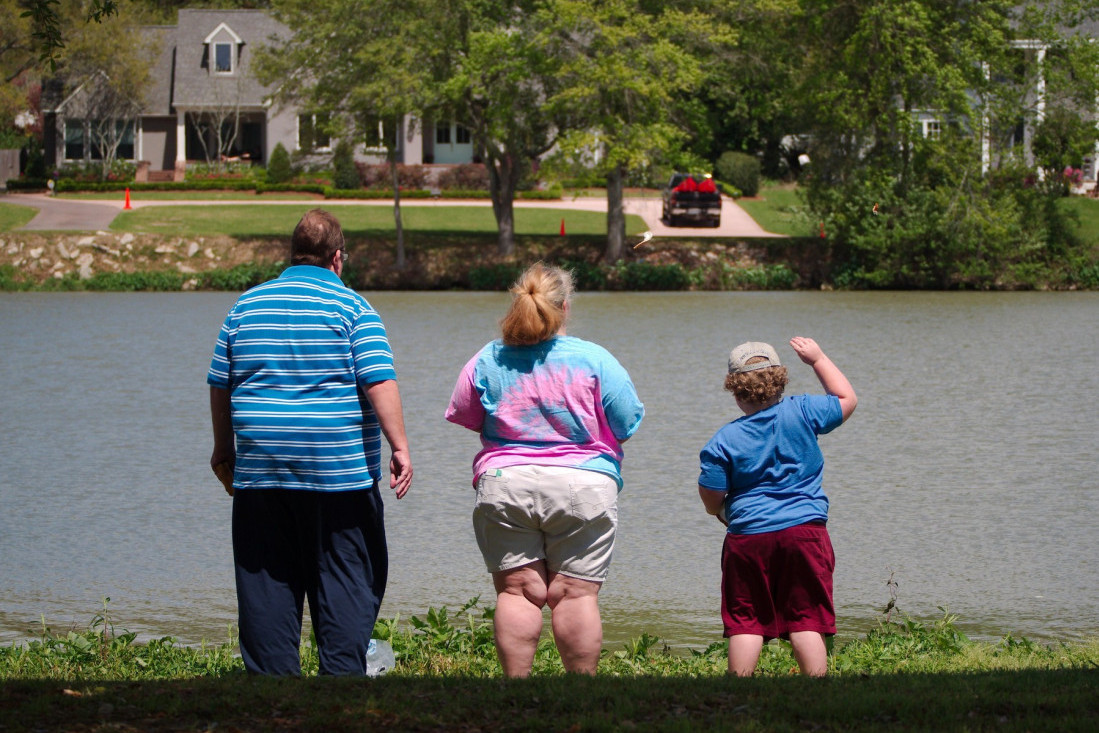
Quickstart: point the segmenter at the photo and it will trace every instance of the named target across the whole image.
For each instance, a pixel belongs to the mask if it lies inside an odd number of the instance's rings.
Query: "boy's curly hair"
[[[724,389],[743,401],[755,404],[764,404],[782,396],[784,389],[788,382],[788,373],[785,366],[763,368],[747,372],[727,374],[724,384]],[[749,360],[748,364],[764,361],[763,357],[757,357]]]

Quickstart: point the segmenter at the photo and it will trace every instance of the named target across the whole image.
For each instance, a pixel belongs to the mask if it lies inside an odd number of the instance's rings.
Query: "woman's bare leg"
[[[498,655],[505,677],[529,677],[543,624],[542,607],[547,603],[547,581],[544,561],[538,561],[521,567],[493,573],[494,586],[497,592],[497,604],[494,619],[494,635]]]
[[[602,648],[603,635],[598,602],[598,593],[602,584],[595,581],[583,580],[556,573],[550,579],[548,597],[548,602],[552,612],[552,627],[556,644],[566,671],[584,674],[595,674]]]

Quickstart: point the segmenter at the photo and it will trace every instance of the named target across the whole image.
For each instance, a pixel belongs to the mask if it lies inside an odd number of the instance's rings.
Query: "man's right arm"
[[[403,418],[403,410],[398,386],[395,380],[390,379],[368,384],[364,389],[377,417],[382,432],[389,444],[392,454],[390,464],[390,486],[395,492],[398,499],[402,498],[410,488],[413,472],[408,443]]]
[[[214,441],[214,445],[210,463],[212,469],[223,462],[228,462],[231,467],[235,464],[235,444],[231,414],[231,395],[228,389],[210,386],[210,403]]]

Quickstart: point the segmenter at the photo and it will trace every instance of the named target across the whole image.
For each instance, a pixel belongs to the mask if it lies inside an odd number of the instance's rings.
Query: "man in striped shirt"
[[[208,374],[214,439],[211,467],[227,464],[232,472],[232,529],[242,658],[249,672],[273,675],[300,675],[299,650],[304,600],[307,596],[319,653],[321,674],[364,675],[366,650],[385,589],[388,563],[379,481],[382,434],[390,445],[390,485],[399,500],[411,487],[412,469],[392,355],[383,323],[370,304],[340,281],[347,255],[342,229],[333,215],[318,208],[303,215],[291,240],[291,266],[278,278],[245,292],[231,309],[221,329]]]

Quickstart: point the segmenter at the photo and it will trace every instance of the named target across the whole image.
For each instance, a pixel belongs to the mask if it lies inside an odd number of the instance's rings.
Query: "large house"
[[[116,157],[138,163],[139,178],[181,180],[187,164],[225,158],[265,164],[278,142],[289,151],[321,157],[331,153],[331,140],[318,129],[316,118],[291,108],[273,106],[269,99],[271,89],[258,83],[250,68],[258,47],[290,39],[292,32],[263,11],[180,9],[176,26],[144,27],[143,32],[158,50],[151,85],[133,123],[119,123]],[[43,99],[45,153],[48,167],[95,160],[102,156],[92,138],[103,133],[90,121],[87,102],[97,91],[95,78],[85,80],[65,97],[48,87]],[[468,130],[457,124],[436,125],[405,119],[398,149],[398,161],[408,164],[437,163],[465,163],[476,159]],[[381,160],[382,150],[359,145],[356,158]]]

